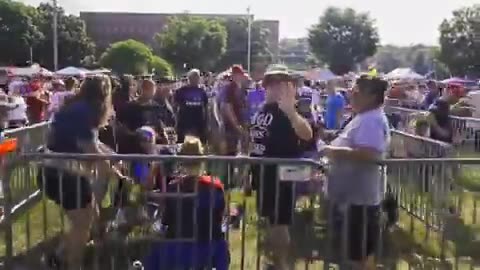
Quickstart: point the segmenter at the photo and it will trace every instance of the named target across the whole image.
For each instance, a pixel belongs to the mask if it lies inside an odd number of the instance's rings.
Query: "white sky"
[[[280,37],[301,37],[306,35],[308,27],[316,22],[325,8],[331,5],[342,7],[351,7],[359,11],[367,11],[375,18],[380,35],[382,44],[409,45],[419,43],[430,45],[438,44],[438,27],[443,19],[451,17],[452,11],[463,6],[467,6],[480,3],[480,0],[297,0],[293,1],[287,0],[247,0],[241,1],[233,0],[135,0],[57,0],[60,5],[65,8],[67,12],[77,14],[81,11],[143,12],[160,13],[182,12],[187,11],[194,13],[246,13],[247,5],[251,5],[251,11],[257,19],[274,19],[280,21]],[[42,0],[19,0],[25,3],[36,5]]]

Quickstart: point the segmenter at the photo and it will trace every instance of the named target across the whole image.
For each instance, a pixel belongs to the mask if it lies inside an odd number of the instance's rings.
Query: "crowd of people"
[[[48,82],[33,79],[29,84],[36,85],[26,92],[12,82],[8,94],[9,99],[22,98],[25,102],[21,125],[51,120],[50,133],[45,151],[57,153],[91,153],[106,157],[112,153],[131,154],[173,154],[193,156],[208,154],[234,156],[240,153],[256,157],[293,158],[327,156],[330,160],[327,190],[328,200],[335,210],[335,222],[345,222],[348,229],[348,256],[363,269],[375,269],[373,256],[377,243],[383,188],[379,166],[367,163],[382,158],[389,144],[389,124],[382,108],[388,85],[383,79],[360,76],[351,88],[339,89],[339,82],[312,82],[279,65],[270,66],[261,81],[253,81],[241,66],[236,65],[216,76],[193,69],[180,81],[169,78],[135,78],[127,74],[117,78],[105,75],[88,76],[81,81],[73,78]],[[131,183],[141,184],[145,190],[187,193],[197,190],[197,205],[189,197],[161,199],[161,220],[167,239],[186,239],[196,237],[196,245],[160,244],[143,261],[147,269],[188,269],[195,266],[206,267],[209,263],[216,269],[229,269],[228,247],[222,227],[226,209],[224,196],[225,182],[223,177],[211,175],[201,162],[182,163],[181,172],[150,162],[131,162],[129,171],[125,169],[125,164],[108,162],[96,160],[97,174],[91,175],[90,165],[73,167],[67,160],[50,159],[43,163],[38,176],[38,184],[49,198],[59,204],[65,211],[71,225],[57,251],[49,257],[48,264],[58,269],[76,269],[80,267],[84,246],[91,238],[91,228],[97,216],[98,196],[93,179],[117,179],[119,197]],[[265,229],[265,250],[273,269],[291,269],[289,227],[292,221],[296,197],[292,182],[279,180],[277,164],[261,167],[252,163],[251,171],[241,184],[256,189],[259,215],[266,218],[268,225]],[[178,145],[179,147],[159,148],[158,145]],[[11,113],[21,106],[15,106],[6,110]],[[12,128],[17,119],[8,123]]]
[[[429,138],[447,143],[453,143],[455,135],[450,116],[455,115],[465,116],[465,111],[473,111],[464,100],[465,95],[458,86],[446,87],[440,86],[437,82],[430,80],[424,86],[418,98],[419,102],[414,103],[410,102],[405,103],[406,97],[405,84],[393,84],[388,94],[390,102],[394,102],[393,106],[400,106],[406,108],[412,108],[421,110],[412,119],[412,123],[406,123],[406,127],[400,127],[401,116],[395,113],[388,114],[393,127],[406,130],[416,135]]]

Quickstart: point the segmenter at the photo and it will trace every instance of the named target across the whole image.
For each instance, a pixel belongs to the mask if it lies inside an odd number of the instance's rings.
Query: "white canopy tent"
[[[87,70],[88,69],[74,67],[70,66],[71,67],[67,67],[56,72],[55,73],[56,75],[61,76],[69,76],[84,77],[91,73],[91,71]]]
[[[29,67],[16,67],[10,68],[11,76],[29,76],[39,75],[49,77],[53,75],[53,73],[37,64],[35,64]]]
[[[415,72],[413,69],[409,68],[397,68],[385,75],[386,78],[389,79],[403,79],[420,80],[425,78],[425,77]]]
[[[109,69],[102,68],[100,69],[91,70],[88,74],[107,74],[111,73],[111,70]]]
[[[337,76],[332,72],[328,69],[316,68],[305,72],[304,77],[309,80],[320,81],[327,81],[332,80],[337,78]]]

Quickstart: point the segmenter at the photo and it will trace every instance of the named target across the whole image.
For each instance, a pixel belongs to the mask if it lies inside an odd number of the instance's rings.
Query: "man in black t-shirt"
[[[205,143],[207,134],[207,124],[208,98],[205,89],[200,86],[200,72],[195,69],[188,72],[188,84],[175,91],[174,96],[174,105],[176,109],[178,142],[182,142],[186,134],[189,134],[198,137]]]
[[[161,120],[161,107],[153,99],[156,90],[154,81],[148,80],[143,80],[141,87],[141,95],[136,100],[128,102],[117,114],[117,119],[120,125],[121,132],[120,133],[118,143],[118,147],[119,153],[125,154],[130,153],[135,153],[135,149],[130,149],[132,145],[132,140],[136,140],[136,130],[143,126],[149,126],[155,129],[158,135],[163,135],[163,123]]]
[[[266,91],[266,103],[253,117],[250,128],[250,134],[252,146],[251,155],[257,157],[286,158],[300,158],[302,153],[301,141],[308,141],[312,139],[313,133],[309,122],[297,113],[296,106],[296,91],[295,80],[286,67],[276,65],[266,73],[263,81]],[[267,218],[269,222],[266,238],[266,246],[271,248],[270,252],[275,269],[289,269],[289,239],[288,226],[290,225],[294,207],[293,186],[291,182],[278,182],[277,165],[266,165],[261,176],[259,168],[254,168],[254,186],[258,191],[257,203],[259,207],[260,215]]]

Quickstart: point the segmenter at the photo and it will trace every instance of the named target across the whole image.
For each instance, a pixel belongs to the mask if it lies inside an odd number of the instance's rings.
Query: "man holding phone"
[[[266,102],[255,115],[252,119],[250,129],[250,134],[252,146],[251,155],[257,157],[290,158],[298,158],[302,155],[301,141],[307,141],[311,139],[313,134],[310,124],[296,111],[296,80],[286,67],[276,64],[265,73],[263,83],[266,90]],[[291,217],[294,209],[293,186],[291,182],[278,182],[277,165],[265,165],[264,170],[260,170],[259,166],[253,166],[253,185],[257,190],[260,215],[268,219],[265,243],[267,254],[271,254],[271,259],[274,269],[290,270],[289,249],[290,239],[287,227],[292,223]]]

